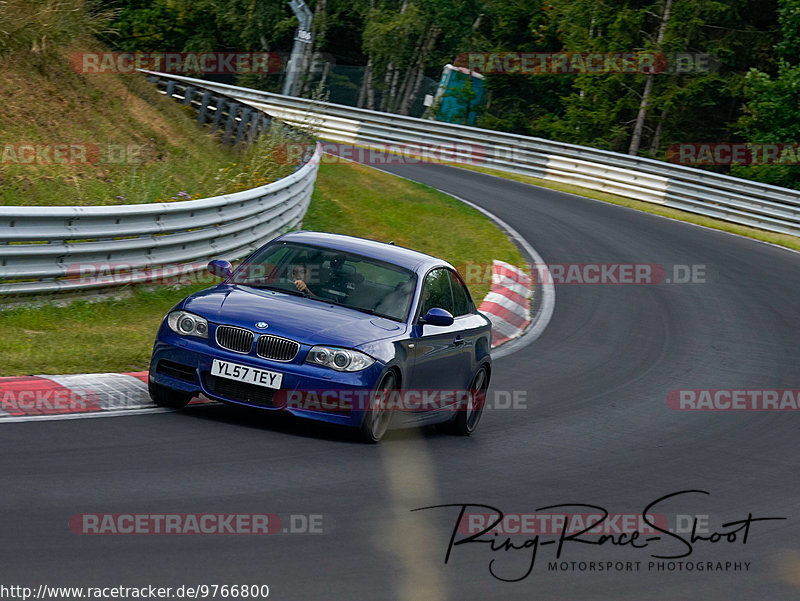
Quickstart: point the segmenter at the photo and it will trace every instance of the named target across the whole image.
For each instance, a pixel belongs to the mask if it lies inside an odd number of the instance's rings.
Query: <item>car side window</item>
[[[270,284],[276,281],[281,272],[281,269],[286,270],[285,262],[291,255],[291,250],[288,246],[284,246],[276,249],[269,248],[267,252],[263,252],[247,263],[243,269],[238,273],[234,279],[235,283],[249,285],[257,285]]]
[[[424,316],[431,308],[441,308],[453,313],[454,309],[448,269],[438,268],[430,272],[426,277],[423,284],[422,291],[420,316]]]
[[[472,313],[472,305],[468,296],[468,293],[464,286],[455,273],[449,272],[450,279],[454,300],[454,309],[452,312],[453,316],[456,317]]]

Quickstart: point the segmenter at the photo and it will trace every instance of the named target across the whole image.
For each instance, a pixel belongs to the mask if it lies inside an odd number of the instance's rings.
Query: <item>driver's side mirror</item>
[[[451,313],[444,309],[433,307],[420,319],[420,323],[423,324],[438,326],[449,326],[453,324],[454,318]]]
[[[231,263],[225,260],[217,259],[209,262],[207,268],[210,273],[215,276],[223,278],[227,278],[231,275],[232,271],[232,267]]]

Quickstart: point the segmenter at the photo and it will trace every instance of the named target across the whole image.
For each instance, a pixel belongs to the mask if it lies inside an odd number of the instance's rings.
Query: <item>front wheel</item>
[[[476,429],[483,412],[489,381],[488,371],[485,367],[481,367],[476,374],[473,379],[469,389],[469,394],[465,404],[457,409],[457,416],[453,421],[446,424],[448,431],[456,435],[467,436],[471,435]]]
[[[388,371],[381,379],[379,384],[371,395],[369,405],[366,409],[363,422],[360,431],[360,437],[364,442],[373,443],[379,442],[384,435],[388,428],[391,420],[391,414],[390,410],[387,406],[391,393],[396,389],[396,374],[392,371]]]
[[[175,409],[180,409],[186,406],[192,398],[192,394],[176,390],[156,383],[148,380],[148,388],[149,394],[153,402],[158,406]]]

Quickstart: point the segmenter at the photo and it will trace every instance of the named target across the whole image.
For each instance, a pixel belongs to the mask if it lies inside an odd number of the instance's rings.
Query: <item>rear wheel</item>
[[[148,386],[149,395],[154,403],[159,406],[175,409],[180,409],[186,406],[192,398],[193,394],[180,391],[149,381]]]
[[[360,432],[360,436],[363,441],[370,443],[378,443],[384,435],[388,428],[391,420],[391,412],[387,405],[391,393],[396,389],[397,381],[396,374],[392,371],[388,371],[381,379],[379,384],[370,397],[370,402],[369,406],[366,410]]]
[[[468,436],[475,431],[482,415],[485,403],[489,380],[488,370],[484,367],[481,367],[476,374],[473,379],[469,389],[469,394],[465,404],[457,409],[457,414],[455,419],[447,424],[443,424],[444,430],[457,435]]]

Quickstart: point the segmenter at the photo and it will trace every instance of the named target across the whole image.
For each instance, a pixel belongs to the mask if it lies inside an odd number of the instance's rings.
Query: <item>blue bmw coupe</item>
[[[491,322],[478,312],[462,279],[453,267],[440,259],[395,245],[342,235],[301,231],[281,235],[253,253],[234,270],[228,261],[212,260],[208,269],[223,282],[183,299],[164,317],[155,341],[149,375],[149,392],[156,405],[182,409],[193,397],[201,394],[221,402],[279,411],[354,428],[365,442],[378,442],[388,429],[436,424],[441,430],[469,436],[478,426],[491,373]]]

